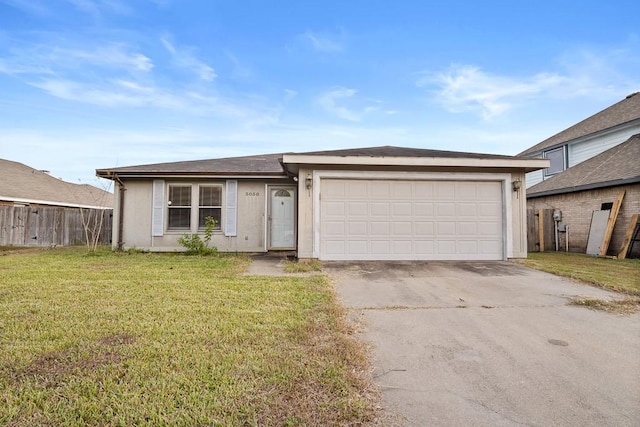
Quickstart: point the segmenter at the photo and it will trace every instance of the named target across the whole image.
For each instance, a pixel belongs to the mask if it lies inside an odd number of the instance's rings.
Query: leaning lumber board
[[[544,228],[543,213],[543,209],[539,209],[538,212],[538,228],[539,238],[540,252],[544,252]]]
[[[606,255],[613,232],[613,229],[625,194],[625,190],[622,190],[617,198],[614,202],[610,213],[604,238],[599,254],[599,256],[606,256]]]
[[[622,259],[626,258],[626,257],[632,237],[634,233],[635,229],[640,217],[640,214],[634,214],[631,218],[630,222],[625,235],[623,241],[621,248],[618,254],[618,258]]]

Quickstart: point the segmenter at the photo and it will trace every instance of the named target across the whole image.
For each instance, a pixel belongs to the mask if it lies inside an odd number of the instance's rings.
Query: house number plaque
[[[261,194],[258,192],[247,192],[246,191],[245,196],[250,197],[257,197]]]

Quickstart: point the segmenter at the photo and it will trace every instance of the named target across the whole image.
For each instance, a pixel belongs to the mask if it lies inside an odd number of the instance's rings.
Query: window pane
[[[199,206],[221,206],[221,195],[222,191],[220,186],[200,186],[199,189]]]
[[[173,207],[168,209],[168,229],[190,229],[190,224],[191,208],[177,208]]]
[[[550,167],[545,170],[546,175],[550,175],[564,171],[564,151],[563,147],[558,149],[552,150],[545,153],[545,158],[550,159]]]
[[[217,221],[215,229],[221,229],[221,208],[199,208],[199,228],[205,228],[206,222],[206,216],[210,216]]]
[[[178,186],[171,185],[169,188],[169,198],[170,206],[191,206],[191,186]]]

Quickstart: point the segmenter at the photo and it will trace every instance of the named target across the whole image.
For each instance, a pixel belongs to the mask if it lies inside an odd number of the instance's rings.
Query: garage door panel
[[[413,209],[414,217],[418,218],[421,217],[432,218],[434,214],[434,203],[422,202],[413,202]]]
[[[349,254],[360,255],[364,255],[368,253],[368,242],[365,240],[350,240],[352,241],[348,241],[348,246],[347,244],[348,252]]]
[[[410,255],[413,253],[412,240],[392,240],[392,246],[393,254],[400,255]]]
[[[369,227],[371,235],[376,237],[381,236],[386,236],[390,235],[390,222],[385,222],[373,221],[369,223],[370,227]]]
[[[349,236],[359,236],[366,237],[368,234],[368,226],[367,222],[363,221],[350,221],[348,224],[348,232]]]
[[[363,217],[367,217],[368,215],[368,204],[365,202],[348,202],[348,208],[347,210],[350,217],[358,216]]]
[[[371,202],[369,206],[370,206],[370,212],[371,216],[377,216],[388,217],[390,212],[390,206],[389,202],[381,202],[377,201],[375,202]]]
[[[441,237],[446,236],[455,236],[456,234],[456,223],[454,222],[437,222],[436,224],[437,232],[437,236]]]
[[[392,194],[390,184],[390,182],[381,182],[377,185],[369,187],[368,195],[370,200],[389,200]]]
[[[450,256],[456,254],[456,241],[454,240],[440,240],[436,242],[437,253],[441,255],[448,255]]]
[[[408,221],[398,221],[392,223],[392,234],[395,236],[411,236],[413,231],[412,222]]]
[[[326,213],[327,217],[336,216],[343,217],[345,213],[345,202],[341,201],[331,201],[326,203]]]
[[[435,230],[434,226],[434,222],[418,221],[414,223],[414,234],[422,238],[426,236],[435,237],[434,229]]]
[[[414,242],[414,246],[415,252],[418,256],[417,258],[420,259],[419,255],[425,255],[434,254],[434,241],[432,240],[418,240]]]
[[[401,181],[392,181],[392,193],[396,198],[400,198],[408,200],[411,200],[413,196],[413,187],[411,182]]]
[[[458,217],[469,217],[476,218],[478,213],[477,204],[475,203],[458,203],[456,206],[456,213]]]
[[[320,255],[321,259],[386,260],[498,260],[504,258],[502,186],[501,182],[375,180],[321,179],[320,232]]]
[[[371,253],[375,255],[384,255],[391,254],[390,241],[388,240],[372,240],[370,243]]]
[[[324,225],[326,229],[325,233],[328,236],[344,236],[345,232],[345,225],[344,221],[326,221]]]
[[[456,195],[454,194],[456,193],[455,189],[456,183],[454,182],[447,182],[444,181],[435,183],[435,198],[443,200],[450,200],[455,199]]]
[[[410,217],[412,214],[412,204],[409,202],[400,202],[392,204],[394,205],[392,210],[394,217]]]
[[[478,226],[477,222],[459,222],[458,225],[457,234],[460,236],[475,236],[479,234]]]

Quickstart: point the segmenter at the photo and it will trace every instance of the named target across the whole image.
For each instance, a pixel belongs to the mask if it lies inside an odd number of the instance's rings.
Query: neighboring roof
[[[120,177],[182,176],[271,177],[288,177],[284,164],[334,164],[424,166],[450,166],[523,168],[529,171],[548,167],[548,160],[511,156],[434,150],[426,149],[384,146],[378,147],[299,153],[273,154],[239,157],[142,165],[97,170],[96,175],[113,180],[116,175]]]
[[[351,149],[283,154],[283,160],[284,164],[312,164],[335,165],[388,166],[456,167],[505,168],[521,168],[528,172],[548,167],[550,162],[546,159],[534,159],[527,157],[448,151],[414,148],[387,146]]]
[[[532,198],[613,186],[635,183],[640,182],[640,133],[633,136],[623,143],[566,170],[527,189],[527,198]]]
[[[147,176],[151,175],[174,176],[210,175],[231,176],[286,176],[286,171],[281,162],[282,154],[268,154],[251,156],[177,162],[153,164],[103,169],[97,169],[96,174],[101,177],[109,178],[116,174],[122,176]]]
[[[640,92],[636,92],[629,95],[621,101],[561,132],[543,141],[520,153],[519,156],[530,155],[552,147],[566,143],[575,139],[600,132],[636,120],[640,121]]]
[[[18,162],[0,159],[0,200],[22,203],[28,203],[75,207],[90,207],[109,208],[113,207],[113,194],[91,185],[70,183],[54,177],[43,171],[38,170]]]

